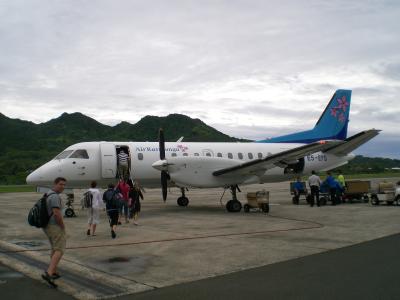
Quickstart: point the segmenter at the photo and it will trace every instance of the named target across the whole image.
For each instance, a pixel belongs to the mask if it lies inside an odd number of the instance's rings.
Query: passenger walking
[[[118,166],[119,178],[123,179],[128,177],[129,169],[129,156],[122,148],[118,154]]]
[[[100,222],[100,212],[101,208],[103,208],[102,198],[99,189],[95,188],[97,187],[97,184],[94,180],[91,184],[91,188],[87,191],[92,194],[92,203],[91,207],[88,208],[88,222],[87,235],[90,236],[90,235],[95,236],[96,227]]]
[[[314,206],[315,200],[318,207],[320,206],[319,192],[321,183],[321,180],[314,170],[313,170],[311,175],[308,180],[311,192],[310,205],[312,207]]]
[[[54,280],[60,278],[60,275],[57,271],[58,265],[65,251],[66,245],[66,238],[65,225],[63,221],[62,209],[63,207],[61,197],[58,195],[63,192],[66,184],[66,179],[58,176],[54,181],[54,186],[47,194],[48,196],[46,200],[48,214],[50,218],[47,226],[42,229],[48,238],[51,246],[51,259],[47,270],[42,274],[42,278],[52,285],[55,286]]]
[[[144,198],[138,181],[137,181],[133,184],[132,180],[128,182],[131,188],[129,193],[129,197],[131,201],[130,208],[130,218],[133,218],[133,224],[135,225],[139,225],[137,221],[138,221],[139,211],[140,213],[141,208],[140,197],[143,201]]]
[[[125,223],[129,223],[128,218],[128,210],[129,192],[130,188],[127,182],[129,180],[125,179],[124,180],[120,180],[117,186],[117,190],[119,191],[122,196],[121,200],[120,198],[119,217],[118,224],[121,225],[121,215],[124,214],[125,219]]]
[[[327,172],[327,176],[328,175],[324,182],[325,183],[328,185],[331,199],[332,203],[332,205],[336,205],[337,203],[336,195],[337,191],[337,182],[333,176],[332,176],[331,172]]]
[[[106,206],[106,211],[109,218],[109,222],[111,230],[111,236],[113,239],[116,238],[116,230],[118,222],[119,212],[119,199],[118,194],[119,194],[114,188],[114,183],[113,185],[112,183],[108,185],[108,189],[104,192],[103,197],[103,201],[105,202]]]

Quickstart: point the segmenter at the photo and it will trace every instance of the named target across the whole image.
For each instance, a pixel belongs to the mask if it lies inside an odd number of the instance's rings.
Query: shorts
[[[55,251],[59,251],[63,254],[64,254],[66,246],[66,237],[65,230],[61,229],[61,227],[57,225],[52,224],[48,224],[43,230],[47,236],[49,240],[51,247],[51,251],[52,249],[51,255],[53,255]]]
[[[115,225],[117,225],[118,221],[119,214],[118,209],[114,209],[107,211],[108,217],[109,215],[109,219],[110,227],[111,227]]]
[[[99,224],[100,222],[100,210],[97,208],[88,208],[88,224]]]

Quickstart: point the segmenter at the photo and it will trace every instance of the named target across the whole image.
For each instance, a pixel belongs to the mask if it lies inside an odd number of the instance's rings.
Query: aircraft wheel
[[[180,206],[184,207],[188,206],[189,202],[189,199],[186,197],[179,197],[177,200],[177,204]]]
[[[66,217],[70,218],[75,216],[74,210],[71,208],[67,208],[65,211],[65,217]]]
[[[244,212],[248,213],[250,210],[250,206],[247,204],[246,204],[243,206]]]
[[[261,208],[264,213],[269,213],[270,207],[268,203],[263,203],[265,204],[262,204]]]
[[[240,212],[242,208],[242,205],[240,201],[236,200],[229,200],[226,205],[228,212]]]
[[[379,197],[378,199],[377,195],[371,195],[371,204],[374,205],[379,205]]]

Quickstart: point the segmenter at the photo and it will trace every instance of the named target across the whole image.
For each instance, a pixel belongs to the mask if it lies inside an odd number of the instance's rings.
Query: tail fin
[[[306,131],[291,134],[287,135],[264,140],[257,142],[268,143],[310,143],[321,140],[343,140],[347,138],[347,130],[348,126],[351,96],[351,90],[337,90],[333,96],[322,114],[313,129]]]

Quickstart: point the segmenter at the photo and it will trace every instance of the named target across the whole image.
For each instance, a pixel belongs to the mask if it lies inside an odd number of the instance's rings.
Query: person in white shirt
[[[100,212],[103,207],[103,203],[102,198],[100,191],[96,188],[97,184],[94,180],[91,184],[91,188],[88,190],[92,195],[92,206],[88,208],[88,224],[87,235],[90,236],[90,235],[95,236],[96,227],[100,222]]]
[[[311,175],[308,180],[311,192],[310,206],[313,207],[315,202],[315,197],[318,208],[320,205],[319,193],[321,182],[322,182],[319,176],[318,177],[313,169],[312,174],[312,175]]]

